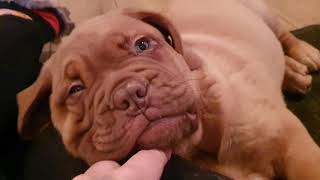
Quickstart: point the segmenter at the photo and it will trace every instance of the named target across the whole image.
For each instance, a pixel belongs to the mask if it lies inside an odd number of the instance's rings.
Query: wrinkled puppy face
[[[181,55],[173,46],[173,37],[164,37],[168,35],[161,33],[159,29],[141,20],[128,16],[118,15],[116,16],[102,16],[84,25],[71,34],[52,59],[48,67],[52,75],[52,92],[50,98],[51,117],[54,125],[61,134],[65,146],[72,154],[92,163],[104,159],[121,160],[134,150],[145,148],[172,148],[177,145],[183,140],[190,137],[196,130],[198,126],[196,111],[196,98],[195,87],[190,80],[190,69]]]

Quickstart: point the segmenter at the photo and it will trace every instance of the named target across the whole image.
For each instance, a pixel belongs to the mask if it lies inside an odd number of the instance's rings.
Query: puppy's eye
[[[72,85],[69,91],[69,95],[72,95],[77,93],[80,92],[85,89],[85,86],[81,84],[77,83],[77,84]]]
[[[135,48],[138,53],[142,53],[144,51],[148,50],[150,47],[150,41],[146,38],[145,37],[138,39],[135,43]]]

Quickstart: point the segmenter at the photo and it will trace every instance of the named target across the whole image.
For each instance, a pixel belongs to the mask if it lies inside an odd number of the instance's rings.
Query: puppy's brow
[[[76,64],[72,61],[68,63],[65,67],[65,73],[64,73],[66,77],[70,78],[71,79],[79,78],[76,76],[78,76],[77,73],[77,69]]]
[[[101,47],[99,51],[102,51],[99,53],[101,53],[108,56],[109,58],[107,59],[119,58],[117,57],[124,56],[128,56],[129,54],[129,45],[130,39],[128,36],[121,32],[116,32],[105,36],[105,38],[103,39]]]
[[[125,44],[127,44],[129,41],[131,39],[124,34],[122,33],[115,33],[110,36],[114,39],[114,43],[116,43],[118,47],[122,49],[126,49]]]
[[[74,55],[66,59],[64,59],[65,61],[63,68],[62,66],[64,72],[64,76],[69,79],[76,79],[80,78],[80,72],[84,70],[83,66],[84,67],[89,67],[89,64],[86,59],[90,59],[86,56],[88,55],[76,54],[78,55],[72,54]]]

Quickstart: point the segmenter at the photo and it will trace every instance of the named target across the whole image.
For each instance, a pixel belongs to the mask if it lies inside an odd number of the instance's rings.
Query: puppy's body
[[[278,170],[274,167],[281,167],[288,160],[284,159],[287,149],[292,147],[288,142],[287,136],[292,136],[292,140],[297,133],[299,138],[296,143],[302,143],[300,148],[296,147],[295,153],[304,151],[306,146],[302,144],[307,144],[311,153],[301,154],[300,158],[311,159],[314,153],[318,155],[313,165],[320,163],[318,147],[311,141],[298,119],[288,111],[282,98],[281,89],[284,75],[285,63],[279,38],[283,35],[288,33],[272,18],[273,14],[263,14],[268,12],[262,2],[236,1],[231,0],[222,2],[208,1],[197,3],[193,1],[184,1],[185,6],[181,6],[182,2],[176,1],[168,13],[168,17],[172,18],[181,35],[186,55],[193,59],[197,58],[201,59],[203,70],[206,78],[213,77],[212,82],[221,83],[219,89],[214,89],[215,85],[202,91],[210,94],[210,90],[214,91],[213,94],[219,94],[219,90],[224,92],[221,98],[221,125],[223,134],[217,157],[217,161],[209,166],[220,169],[226,174],[231,172],[235,173],[234,178],[253,179],[259,176],[270,179],[276,176],[282,176],[286,169]],[[311,165],[297,165],[303,175],[307,175]],[[315,179],[320,175],[314,171],[318,176],[289,177],[293,179]],[[210,127],[209,122],[204,121],[203,128]],[[204,146],[210,145],[209,141],[205,141]],[[305,140],[300,140],[301,136],[307,136]],[[257,76],[257,71],[262,72]]]
[[[273,21],[264,5],[253,1],[204,1],[200,4],[193,1],[176,1],[172,2],[170,10],[161,14],[134,10],[125,10],[98,17],[78,27],[62,45],[52,59],[47,62],[36,82],[18,96],[20,105],[19,124],[20,132],[25,135],[33,135],[32,128],[41,126],[33,116],[38,105],[50,94],[51,117],[55,126],[60,132],[67,149],[74,155],[85,160],[90,164],[103,159],[121,160],[133,150],[149,148],[169,148],[201,165],[220,172],[235,179],[263,179],[286,178],[290,180],[299,179],[319,179],[320,175],[316,168],[320,165],[320,151],[299,121],[286,107],[281,92],[284,76],[287,89],[306,93],[310,78],[306,73],[307,67],[311,70],[317,70],[319,61],[319,52],[295,38]],[[307,55],[312,58],[303,59]]]

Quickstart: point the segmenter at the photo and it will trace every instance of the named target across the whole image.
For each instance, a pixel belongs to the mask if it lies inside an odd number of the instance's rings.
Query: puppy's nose
[[[114,95],[114,103],[115,107],[121,110],[128,110],[135,111],[141,109],[145,107],[145,99],[147,92],[147,87],[145,83],[135,80],[130,80],[123,85],[118,89],[117,90]]]

